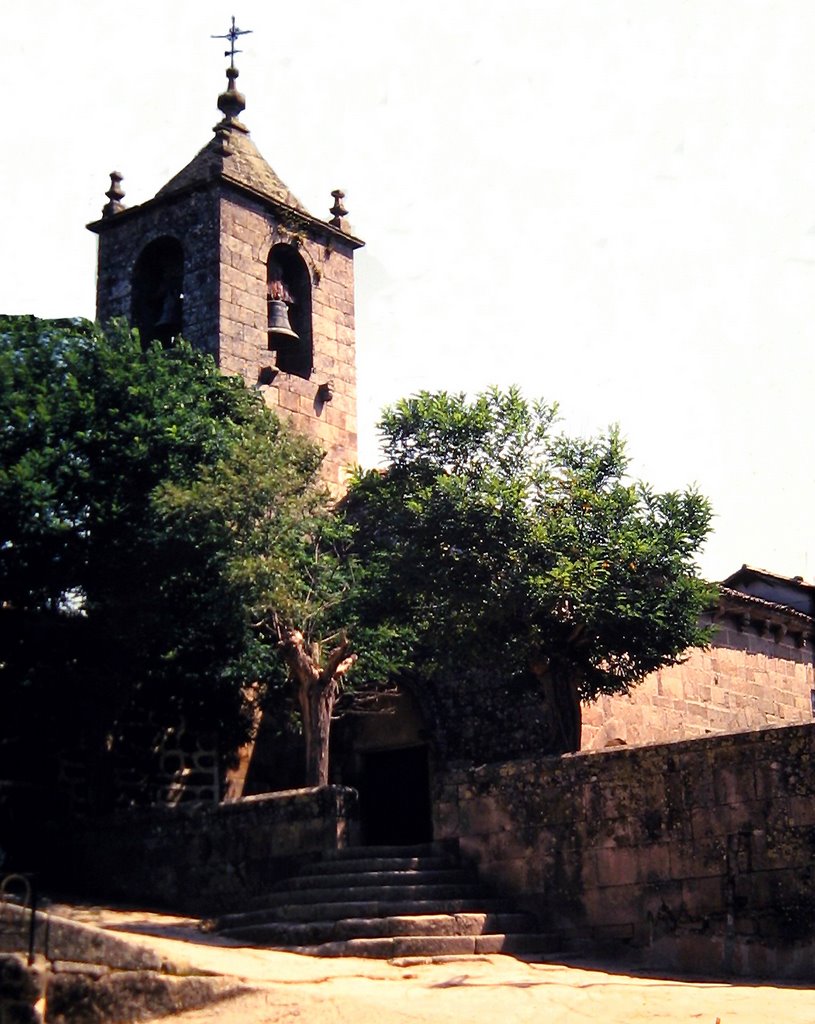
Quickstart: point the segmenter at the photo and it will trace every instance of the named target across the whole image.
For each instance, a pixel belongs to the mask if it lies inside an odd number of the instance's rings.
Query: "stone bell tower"
[[[287,188],[257,150],[240,118],[246,100],[236,87],[238,72],[234,65],[236,31],[233,18],[231,65],[226,71],[228,86],[217,100],[222,116],[209,143],[153,197],[139,206],[125,208],[120,173],[113,172],[102,217],[87,227],[98,235],[97,319],[103,323],[120,316],[139,328],[143,339],[169,340],[178,334],[214,356],[223,372],[242,375],[249,386],[259,386],[267,403],[325,449],[324,477],[333,490],[341,490],[347,471],[357,459],[353,254],[364,243],[349,233],[341,190],[335,190],[330,220],[314,218]]]

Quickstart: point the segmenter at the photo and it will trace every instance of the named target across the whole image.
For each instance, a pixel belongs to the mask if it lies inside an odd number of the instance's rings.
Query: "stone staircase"
[[[214,925],[218,933],[247,944],[319,956],[349,956],[387,958],[497,953],[538,953],[552,948],[553,936],[540,935],[533,915],[515,912],[509,902],[486,894],[473,871],[461,866],[455,846],[431,843],[418,846],[357,847],[333,851],[322,859],[303,868],[296,876],[277,884],[257,909],[221,917]]]

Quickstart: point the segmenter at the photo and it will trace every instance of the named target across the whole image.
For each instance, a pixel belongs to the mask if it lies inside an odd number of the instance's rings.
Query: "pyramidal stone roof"
[[[225,116],[214,129],[214,137],[184,168],[159,190],[155,198],[161,198],[218,179],[228,181],[311,217],[310,213],[286,186],[261,155],[249,136],[249,130],[238,120],[238,116],[245,108],[245,98],[234,85],[239,71],[231,66],[226,72],[228,80],[227,90],[218,98],[218,107]]]
[[[235,83],[239,73],[233,65],[226,69],[228,87],[218,98],[218,106],[224,117],[213,129],[214,136],[182,170],[175,175],[147,203],[128,208],[122,201],[125,194],[121,187],[122,175],[117,171],[111,172],[111,186],[105,194],[109,200],[103,209],[101,218],[87,225],[89,230],[100,233],[149,206],[166,201],[189,190],[206,187],[216,182],[229,183],[258,197],[263,201],[283,208],[322,231],[341,238],[354,249],[363,246],[364,242],[353,234],[346,219],[347,211],[342,202],[344,194],[339,188],[331,193],[335,200],[329,221],[314,217],[287,187],[262,156],[250,138],[248,128],[238,119],[245,106],[245,98],[237,89]]]

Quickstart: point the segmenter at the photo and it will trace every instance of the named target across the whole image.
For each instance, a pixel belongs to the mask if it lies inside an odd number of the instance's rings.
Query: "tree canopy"
[[[20,763],[28,749],[42,763],[42,752],[79,745],[102,756],[126,745],[129,727],[146,722],[156,734],[183,721],[190,730],[219,736],[223,750],[233,750],[251,730],[252,694],[284,679],[285,670],[256,619],[274,609],[275,621],[291,627],[307,605],[316,621],[340,585],[332,577],[342,536],[318,477],[321,455],[316,447],[284,426],[241,381],[220,375],[212,359],[179,342],[172,348],[141,345],[137,334],[120,325],[104,333],[86,321],[4,317],[0,321],[0,594],[0,761]]]
[[[517,390],[488,392],[475,398],[428,392],[397,404],[381,420],[387,469],[357,474],[339,510],[319,481],[320,451],[281,422],[241,380],[221,375],[212,359],[184,344],[146,346],[123,324],[104,331],[85,321],[0,317],[0,766],[79,745],[102,760],[127,749],[136,725],[147,748],[179,723],[198,734],[217,733],[222,751],[231,753],[250,734],[257,703],[293,682],[306,737],[307,783],[327,782],[328,729],[350,669],[357,686],[383,684],[404,669],[428,679],[480,669],[503,676],[533,675],[550,714],[554,748],[568,750],[579,746],[579,700],[627,688],[708,638],[698,619],[712,592],[697,576],[694,561],[711,523],[709,505],[694,489],[663,494],[628,479],[624,445],[616,429],[584,441],[557,432],[555,406],[524,401]]]
[[[462,395],[423,393],[387,409],[380,424],[387,469],[358,474],[345,504],[357,527],[357,555],[366,566],[368,614],[398,629],[409,662],[426,676],[480,669],[504,676],[531,672],[537,679],[550,716],[554,750],[577,750],[580,742],[580,702],[603,693],[625,692],[655,669],[680,661],[688,648],[705,644],[709,636],[698,620],[712,597],[712,589],[698,577],[694,561],[710,528],[710,505],[694,488],[663,494],[628,478],[625,446],[616,427],[590,439],[571,438],[558,431],[556,406],[525,401],[517,390],[491,390],[469,401]]]

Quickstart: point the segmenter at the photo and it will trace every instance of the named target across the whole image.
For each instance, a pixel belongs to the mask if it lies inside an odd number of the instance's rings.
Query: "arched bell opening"
[[[184,254],[182,245],[175,237],[165,236],[151,241],[141,252],[134,266],[132,285],[131,323],[138,328],[143,345],[157,339],[166,346],[183,332],[183,308]]]
[[[312,303],[310,272],[305,262],[294,245],[282,243],[272,247],[267,264],[268,296],[268,347],[276,352],[276,366],[281,371],[309,380],[313,367]]]

